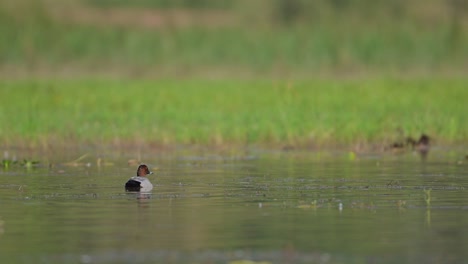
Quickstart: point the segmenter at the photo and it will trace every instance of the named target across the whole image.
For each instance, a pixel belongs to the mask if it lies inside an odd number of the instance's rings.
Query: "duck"
[[[407,137],[405,141],[404,142],[400,141],[395,142],[390,146],[393,151],[396,152],[402,152],[410,148],[414,151],[418,152],[423,157],[424,157],[428,154],[430,147],[430,138],[429,136],[425,134],[421,134],[420,138],[417,140],[411,137]]]
[[[419,139],[415,144],[414,146],[415,150],[419,152],[424,159],[427,155],[429,151],[430,147],[430,137],[425,134],[422,134]]]
[[[406,141],[406,145],[411,146],[412,150],[420,154],[423,159],[425,159],[430,149],[430,137],[426,134],[421,134],[420,139],[416,140],[410,137],[408,137]]]
[[[148,165],[142,164],[140,166],[139,164],[137,171],[137,175],[132,177],[126,182],[125,186],[125,190],[131,192],[148,192],[152,190],[153,186],[149,179],[148,180],[147,176],[154,173],[149,170]]]

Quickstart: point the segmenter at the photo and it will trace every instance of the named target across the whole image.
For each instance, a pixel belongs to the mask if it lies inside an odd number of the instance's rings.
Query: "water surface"
[[[95,156],[90,155],[78,166],[67,166],[63,157],[50,156],[42,160],[39,166],[29,169],[18,166],[0,170],[0,263],[227,263],[244,260],[272,263],[462,263],[466,261],[468,241],[468,163],[459,155],[444,152],[432,153],[425,162],[413,154],[397,155],[389,154],[350,156],[346,153],[278,152],[253,151],[242,155],[174,153],[167,155],[143,154],[141,159],[152,168],[159,167],[150,178],[155,188],[148,194],[125,193],[123,185],[127,179],[135,174],[136,167],[127,165],[128,156],[122,155],[109,155],[106,160],[114,164],[97,166]]]

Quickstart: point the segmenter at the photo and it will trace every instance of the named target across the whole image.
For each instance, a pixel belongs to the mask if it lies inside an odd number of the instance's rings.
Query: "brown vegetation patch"
[[[215,28],[231,26],[237,23],[235,17],[231,12],[224,10],[211,10],[165,9],[124,8],[114,7],[104,9],[81,5],[72,4],[53,6],[49,9],[51,18],[59,22],[85,25],[100,26],[110,26],[140,28],[154,29],[177,28],[194,27]]]

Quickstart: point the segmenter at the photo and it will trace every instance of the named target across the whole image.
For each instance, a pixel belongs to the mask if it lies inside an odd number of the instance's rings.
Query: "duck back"
[[[138,181],[131,179],[127,181],[125,185],[125,190],[128,191],[140,191],[141,187],[141,183]]]

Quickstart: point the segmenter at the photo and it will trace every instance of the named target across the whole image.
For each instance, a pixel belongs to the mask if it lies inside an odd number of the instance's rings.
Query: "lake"
[[[154,186],[150,193],[126,193],[123,186],[129,177],[135,175],[137,166],[127,161],[137,155],[111,151],[88,155],[73,164],[66,163],[84,153],[35,155],[41,163],[30,168],[15,165],[0,170],[0,263],[7,263],[308,263],[466,263],[468,256],[468,161],[463,150],[457,151],[434,149],[425,161],[413,153],[397,154],[387,153],[353,155],[345,151],[269,151],[254,149],[243,152],[221,153],[214,151],[171,151],[166,153],[142,152],[137,154],[156,173],[149,176]],[[98,167],[97,160],[100,156],[103,160]],[[19,157],[28,155],[19,153],[14,153]]]

